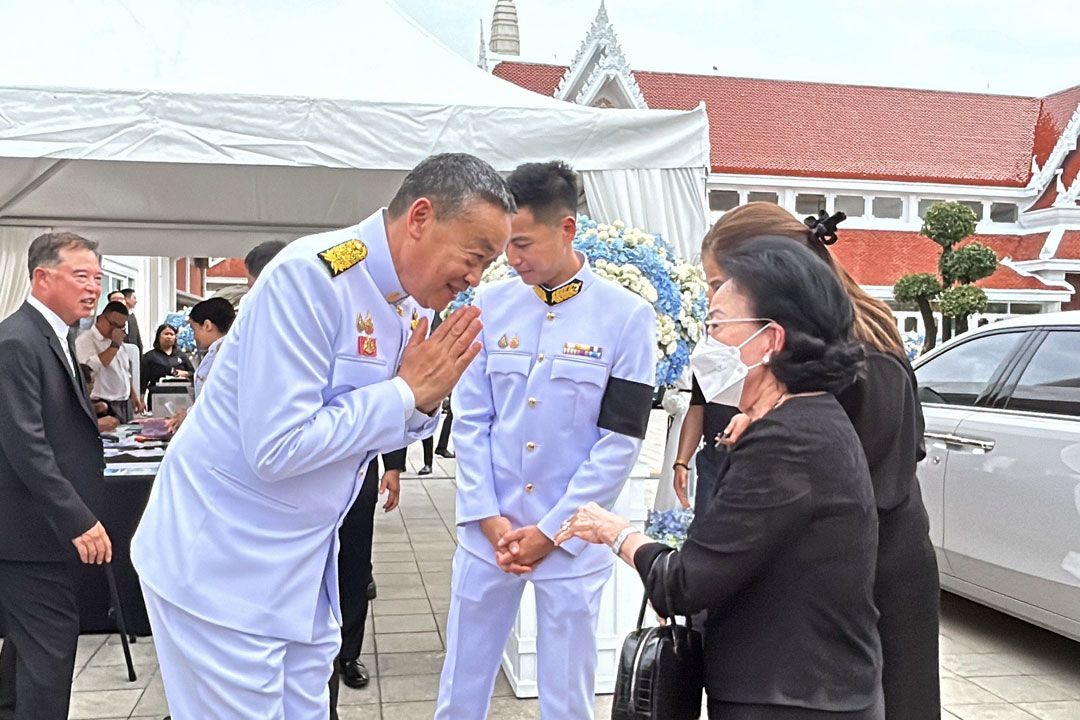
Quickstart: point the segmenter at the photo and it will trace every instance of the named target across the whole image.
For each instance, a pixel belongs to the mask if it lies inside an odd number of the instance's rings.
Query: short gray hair
[[[100,254],[98,250],[98,243],[71,232],[62,232],[60,233],[46,233],[39,236],[32,241],[28,251],[28,267],[30,279],[33,279],[34,270],[39,267],[56,267],[61,261],[60,250],[83,249],[92,251],[100,260]]]
[[[502,209],[509,214],[516,212],[516,205],[511,191],[506,181],[489,164],[478,158],[464,153],[445,153],[428,157],[413,169],[404,179],[388,208],[390,218],[400,217],[418,198],[425,197],[429,199],[438,218],[449,219],[461,213],[470,201],[479,199]]]

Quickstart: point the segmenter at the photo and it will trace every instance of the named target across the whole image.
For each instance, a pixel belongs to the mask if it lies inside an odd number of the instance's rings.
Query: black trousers
[[[130,400],[104,400],[109,409],[109,414],[117,417],[122,424],[130,423],[134,417],[132,406]]]
[[[372,577],[372,567],[371,560],[375,510],[378,502],[379,463],[377,458],[370,462],[359,496],[347,514],[339,531],[340,549],[338,560],[339,588],[342,623],[342,646],[330,680],[330,716],[335,719],[340,679],[337,671],[340,664],[358,658],[361,652],[368,609],[367,589]]]
[[[0,621],[5,637],[0,656],[0,720],[66,720],[68,716],[73,672],[80,628],[74,581],[75,566],[62,562],[16,562],[0,560]]]
[[[448,444],[450,437],[453,419],[453,415],[452,411],[448,406],[446,411],[441,430],[439,440],[436,448],[445,452],[448,448]]]

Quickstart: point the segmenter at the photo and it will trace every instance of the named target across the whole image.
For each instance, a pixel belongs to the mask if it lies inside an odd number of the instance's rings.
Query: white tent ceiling
[[[470,151],[506,172],[521,162],[563,158],[580,170],[705,169],[709,161],[707,122],[703,108],[688,112],[600,110],[571,105],[526,91],[479,70],[430,37],[385,0],[148,0],[142,1],[0,0],[0,167],[0,225],[68,228],[98,239],[106,252],[118,254],[219,256],[241,254],[256,242],[350,224],[387,201],[406,171],[430,153]],[[665,201],[700,206],[700,197],[680,197]]]

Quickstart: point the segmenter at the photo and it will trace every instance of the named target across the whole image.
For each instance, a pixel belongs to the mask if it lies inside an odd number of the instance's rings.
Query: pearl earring
[[[763,364],[767,365],[769,364],[771,360],[771,356],[770,354],[766,354],[763,358],[762,360]]]

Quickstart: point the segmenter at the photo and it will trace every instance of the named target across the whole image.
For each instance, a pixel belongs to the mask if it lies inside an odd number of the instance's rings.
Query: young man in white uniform
[[[354,227],[299,239],[278,254],[258,279],[216,357],[213,375],[169,447],[132,546],[132,559],[142,581],[171,714],[177,719],[325,720],[328,715],[328,682],[340,642],[337,564],[339,525],[359,492],[368,462],[377,454],[399,448],[434,432],[439,404],[480,349],[474,341],[481,328],[477,309],[456,313],[428,339],[426,320],[411,330],[409,317],[396,311],[409,295],[424,307],[441,309],[461,290],[478,283],[483,268],[502,251],[509,237],[513,200],[504,181],[488,164],[466,154],[428,157],[407,176],[391,204]]]
[[[614,556],[605,548],[572,541],[557,549],[552,542],[560,527],[584,501],[612,506],[638,457],[651,405],[656,363],[655,314],[651,306],[632,292],[593,274],[583,256],[572,249],[578,192],[573,171],[561,162],[521,165],[508,179],[518,207],[506,256],[520,276],[479,289],[475,303],[483,312],[482,351],[455,388],[452,401],[455,420],[453,435],[457,453],[457,517],[459,546],[454,559],[446,654],[435,718],[439,720],[477,720],[485,718],[502,655],[527,580],[535,586],[538,617],[538,676],[541,717],[547,720],[592,719],[597,652],[595,635],[601,590],[610,574]]]

